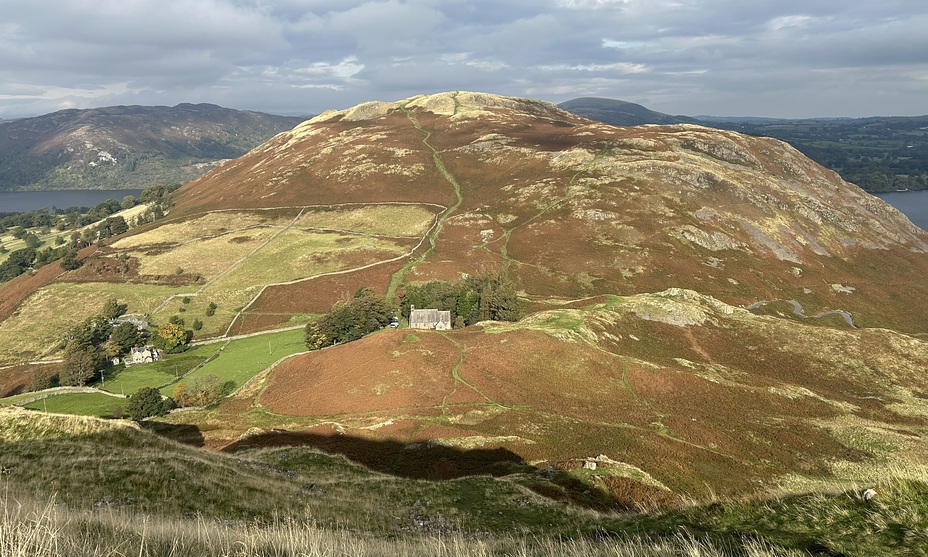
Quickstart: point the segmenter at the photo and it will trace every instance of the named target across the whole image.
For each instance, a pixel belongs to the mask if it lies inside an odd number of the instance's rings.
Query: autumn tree
[[[208,406],[218,402],[231,390],[228,385],[224,384],[218,376],[214,374],[210,374],[205,376],[196,377],[188,381],[178,383],[173,390],[172,398],[178,407]]]
[[[189,341],[190,336],[186,330],[175,324],[171,323],[167,323],[157,327],[157,331],[153,336],[153,343],[155,347],[165,350],[167,352],[181,352]]]

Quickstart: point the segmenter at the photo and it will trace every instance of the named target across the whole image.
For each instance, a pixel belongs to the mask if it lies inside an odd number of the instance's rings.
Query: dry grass
[[[782,550],[760,541],[744,540],[742,544],[718,544],[683,532],[661,539],[650,540],[634,536],[617,539],[562,539],[516,535],[474,536],[454,532],[441,535],[410,535],[386,538],[338,527],[322,528],[312,520],[297,521],[281,518],[269,524],[220,521],[201,516],[184,520],[130,514],[110,509],[75,511],[57,504],[53,497],[45,503],[33,497],[18,497],[7,493],[0,495],[0,553],[6,557],[111,557],[131,555],[142,557],[180,557],[193,556],[251,557],[271,555],[281,557],[357,557],[399,555],[411,557],[522,557],[533,555],[556,557],[722,557],[736,554],[756,557],[800,555],[804,553]]]
[[[421,237],[432,224],[439,209],[437,207],[413,205],[368,205],[370,206],[339,208],[328,210],[309,210],[297,221],[296,226],[322,228],[349,231],[375,235]]]
[[[266,211],[251,211],[231,212],[221,211],[210,213],[194,218],[180,222],[167,223],[142,233],[129,236],[113,243],[112,247],[119,249],[127,249],[164,244],[172,244],[230,233],[258,226],[275,227],[285,227],[293,217],[284,216]]]
[[[247,255],[271,237],[278,229],[266,227],[254,227],[249,229],[232,232],[219,236],[186,241],[182,244],[168,248],[164,251],[157,250],[147,253],[143,251],[130,251],[129,254],[139,259],[139,275],[168,275],[176,272],[179,267],[189,274],[198,274],[208,280],[213,278]]]

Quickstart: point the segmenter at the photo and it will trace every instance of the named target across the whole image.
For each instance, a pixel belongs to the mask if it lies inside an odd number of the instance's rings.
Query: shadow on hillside
[[[308,446],[330,454],[338,454],[374,470],[403,478],[441,480],[473,475],[485,475],[500,476],[517,472],[533,472],[535,468],[527,464],[520,456],[504,448],[463,450],[458,448],[430,443],[408,444],[391,440],[375,440],[343,435],[325,435],[310,433],[276,432],[254,436],[231,444],[224,448],[223,452],[234,452],[245,448]]]
[[[205,447],[205,439],[201,431],[197,426],[188,424],[176,424],[161,422],[153,420],[145,420],[137,423],[143,428],[159,435],[194,447],[201,448]]]

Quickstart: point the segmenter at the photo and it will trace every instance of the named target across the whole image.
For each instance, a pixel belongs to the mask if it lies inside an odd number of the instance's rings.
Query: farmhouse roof
[[[412,309],[410,313],[409,324],[411,328],[447,330],[451,328],[451,312],[434,309]]]

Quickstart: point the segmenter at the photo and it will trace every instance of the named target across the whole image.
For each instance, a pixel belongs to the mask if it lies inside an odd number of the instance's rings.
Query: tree
[[[157,327],[157,331],[153,338],[153,343],[155,347],[160,348],[168,352],[181,352],[189,340],[187,332],[181,327],[172,323],[167,323]]]
[[[29,248],[33,248],[33,249],[37,248],[42,245],[42,242],[35,233],[29,232],[31,233],[26,234],[24,238],[25,244]]]
[[[132,347],[138,345],[141,340],[139,332],[136,326],[131,323],[126,322],[120,324],[113,329],[108,342],[108,354],[113,357],[129,352]]]
[[[77,251],[74,249],[69,249],[62,258],[60,262],[62,269],[69,271],[78,269],[82,264],[77,258]]]
[[[60,377],[61,384],[72,386],[82,386],[96,377],[97,370],[101,363],[100,358],[96,350],[93,346],[69,346],[65,354],[63,367]]]
[[[329,312],[316,321],[307,325],[306,332],[306,343],[311,350],[320,348],[327,345],[355,340],[363,336],[388,325],[394,309],[382,298],[373,293],[371,289],[360,289],[353,298],[336,302]]]
[[[103,317],[109,320],[113,320],[124,314],[127,309],[127,305],[121,305],[116,298],[109,298],[104,304],[102,311]]]
[[[99,225],[96,228],[99,239],[104,239],[124,233],[129,229],[128,225],[122,216],[108,217]]]
[[[126,411],[132,420],[139,421],[152,416],[161,416],[167,413],[170,408],[168,402],[164,400],[159,391],[150,387],[143,387],[134,394],[130,396],[126,409]]]
[[[11,252],[6,260],[0,264],[0,282],[9,280],[24,273],[29,270],[36,258],[38,252],[33,248],[22,248]]]

